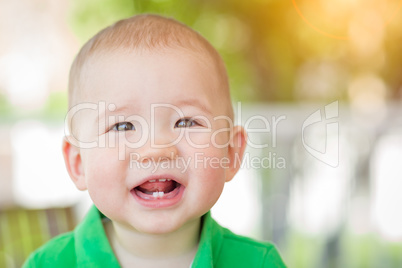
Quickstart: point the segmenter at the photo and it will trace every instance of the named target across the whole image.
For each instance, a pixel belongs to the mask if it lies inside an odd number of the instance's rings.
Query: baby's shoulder
[[[221,228],[221,239],[218,262],[218,267],[242,267],[242,263],[250,267],[286,267],[276,247],[271,242],[261,241],[247,237],[235,234],[226,228]]]

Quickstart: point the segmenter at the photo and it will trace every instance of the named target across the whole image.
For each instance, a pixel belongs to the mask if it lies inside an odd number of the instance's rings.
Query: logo
[[[339,114],[338,100],[332,103],[325,106],[324,111],[324,116],[322,115],[321,110],[318,110],[309,116],[304,122],[302,126],[302,141],[303,145],[307,152],[320,161],[332,167],[337,167],[339,164],[339,121],[333,122],[335,118],[338,118]],[[326,134],[324,139],[318,139],[324,142],[324,150],[322,151],[314,148],[306,142],[306,132],[308,127],[311,127],[324,122],[326,127],[325,132]]]

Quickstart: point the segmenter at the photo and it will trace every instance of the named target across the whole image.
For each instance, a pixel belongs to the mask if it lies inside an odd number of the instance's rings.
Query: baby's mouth
[[[139,197],[143,199],[149,200],[162,199],[170,199],[174,197],[178,194],[180,190],[181,184],[171,179],[153,179],[147,181],[136,187],[132,191]]]

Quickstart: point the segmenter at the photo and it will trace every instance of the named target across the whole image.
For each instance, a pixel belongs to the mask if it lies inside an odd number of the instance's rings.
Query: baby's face
[[[84,93],[80,101],[97,104],[80,112],[77,125],[81,147],[82,170],[84,177],[78,184],[80,189],[87,189],[94,203],[103,213],[114,221],[147,233],[165,233],[174,231],[188,223],[198,219],[212,207],[220,196],[225,182],[231,179],[234,173],[228,165],[231,160],[229,142],[232,123],[227,114],[228,96],[222,93],[222,82],[212,61],[207,57],[188,52],[171,49],[160,52],[125,53],[108,54],[86,65],[83,84]]]

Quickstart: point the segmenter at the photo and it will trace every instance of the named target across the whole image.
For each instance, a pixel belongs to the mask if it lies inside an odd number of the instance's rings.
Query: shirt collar
[[[104,217],[95,206],[92,206],[85,218],[77,227],[75,233],[75,243],[77,262],[78,267],[120,267],[118,262],[108,241],[102,222],[102,218]]]
[[[77,227],[75,231],[75,244],[77,261],[78,267],[120,267],[119,263],[111,247],[106,235],[101,219],[106,217],[94,206],[92,206],[82,222]],[[199,244],[197,252],[192,264],[191,268],[199,268],[197,267],[208,268],[213,267],[213,257],[218,255],[220,247],[219,230],[218,230],[216,222],[212,219],[210,211],[202,216],[202,225]]]
[[[217,227],[216,222],[212,218],[209,210],[202,218],[202,225],[199,246],[195,257],[193,263],[191,267],[194,268],[202,267],[208,268],[213,267],[214,260],[214,256],[218,256],[219,251],[221,246],[221,239],[219,239],[220,233]]]

